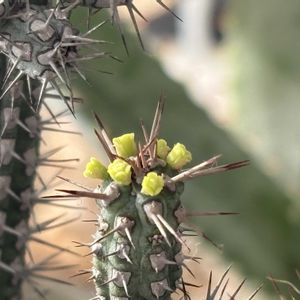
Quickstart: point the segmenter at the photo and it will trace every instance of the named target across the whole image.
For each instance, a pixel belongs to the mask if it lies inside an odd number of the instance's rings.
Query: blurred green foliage
[[[264,171],[274,179],[295,201],[290,210],[291,217],[299,224],[300,206],[300,124],[299,120],[300,100],[300,87],[299,83],[300,75],[300,2],[296,0],[283,1],[279,0],[247,0],[243,1],[235,0],[230,0],[228,10],[229,20],[227,28],[227,41],[233,61],[234,80],[232,87],[232,105],[234,109],[236,118],[232,120],[232,130],[262,167]],[[298,249],[300,253],[300,244]]]
[[[84,67],[101,69],[113,72],[114,76],[99,74],[90,71],[86,72],[91,87],[78,80],[77,86],[84,98],[83,112],[90,130],[95,126],[92,116],[91,110],[97,111],[113,137],[130,131],[141,132],[138,124],[141,117],[149,128],[151,124],[157,100],[162,92],[167,96],[166,110],[162,122],[161,137],[167,139],[170,145],[178,141],[184,143],[193,152],[193,163],[199,162],[219,153],[223,154],[222,162],[230,162],[249,158],[249,154],[241,150],[240,146],[221,128],[215,125],[202,110],[190,101],[182,86],[166,77],[156,59],[142,51],[138,45],[137,39],[126,32],[130,53],[130,57],[126,56],[119,37],[108,23],[93,37],[116,42],[114,46],[105,46],[125,62],[120,63],[106,59],[86,64]],[[201,211],[219,210],[240,212],[240,216],[201,218],[192,220],[214,240],[225,245],[224,255],[234,262],[238,262],[246,274],[262,279],[269,273],[288,279],[295,267],[300,265],[299,247],[300,243],[300,224],[289,219],[289,212],[291,201],[281,187],[261,172],[261,164],[252,161],[250,166],[230,173],[197,179],[187,184],[184,196],[184,202],[189,209]],[[74,23],[78,25],[83,18],[79,12],[74,18]],[[255,113],[254,98],[246,107],[252,106],[251,111]],[[266,93],[265,97],[272,101],[272,97]]]

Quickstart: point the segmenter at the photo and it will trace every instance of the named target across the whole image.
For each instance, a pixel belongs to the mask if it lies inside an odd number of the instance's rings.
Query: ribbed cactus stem
[[[22,283],[29,279],[30,273],[26,267],[25,258],[26,251],[28,251],[27,244],[31,237],[31,233],[29,227],[29,219],[31,215],[35,197],[34,192],[34,183],[39,156],[40,132],[38,99],[41,83],[36,80],[32,80],[28,83],[26,78],[14,81],[19,74],[15,68],[7,79],[6,76],[9,69],[7,56],[0,54],[0,81],[2,86],[6,77],[6,86],[11,87],[1,100],[0,105],[0,250],[0,299],[7,300],[15,300],[22,299]],[[8,10],[8,4],[15,8],[18,6],[6,1],[2,6],[11,14],[17,14],[19,10]],[[35,1],[30,1],[31,4],[47,6],[48,0],[37,0]],[[14,22],[18,22],[18,20],[7,21],[5,18],[1,20],[1,30],[7,25]],[[12,32],[8,29],[5,34],[18,34],[18,29],[12,27]],[[2,50],[5,50],[4,45],[2,40]]]
[[[1,125],[0,152],[0,235],[1,260],[2,268],[0,268],[0,299],[21,299],[21,286],[24,279],[21,274],[25,269],[25,261],[26,243],[28,239],[28,223],[32,210],[32,205],[33,185],[36,173],[40,136],[38,127],[34,128],[34,124],[38,124],[39,120],[38,114],[34,113],[30,108],[26,102],[34,99],[33,95],[29,97],[28,92],[24,86],[24,82],[20,81],[14,87],[3,99],[0,104]],[[1,70],[5,70],[2,66],[5,66],[4,58],[1,56]],[[12,270],[3,270],[4,266],[8,267]],[[33,83],[32,88],[36,88]],[[25,95],[26,101],[23,98]]]
[[[183,267],[192,274],[185,262],[189,260],[197,261],[199,257],[193,256],[185,238],[194,230],[188,219],[190,215],[202,215],[198,212],[191,213],[186,211],[181,200],[181,195],[184,189],[184,182],[196,177],[218,173],[242,167],[249,163],[244,161],[222,165],[217,165],[218,155],[193,167],[183,170],[192,161],[192,154],[182,143],[176,143],[172,148],[168,146],[167,141],[158,138],[161,118],[164,104],[162,98],[158,104],[150,134],[142,124],[145,144],[135,140],[135,133],[128,133],[118,137],[110,139],[98,116],[94,115],[100,128],[96,133],[110,161],[107,168],[94,157],[88,162],[83,176],[103,180],[94,190],[59,190],[70,195],[57,195],[53,197],[63,197],[71,195],[96,199],[99,208],[98,219],[93,221],[99,226],[90,243],[82,242],[77,242],[77,246],[89,248],[89,255],[93,255],[93,265],[91,269],[81,271],[78,275],[91,273],[90,279],[94,279],[98,300],[170,300],[173,292],[181,292],[184,299],[190,299],[185,285],[189,285],[183,278]],[[190,255],[185,255],[183,251],[184,247]],[[206,300],[215,299],[214,295]]]
[[[176,216],[176,211],[180,206],[180,195],[183,189],[180,183],[174,192],[166,189],[155,197],[147,196],[138,191],[133,185],[124,188],[118,187],[119,195],[108,204],[107,201],[98,200],[97,202],[101,210],[99,217],[99,230],[95,236],[98,241],[93,245],[94,255],[93,261],[94,265],[93,270],[97,293],[100,299],[121,300],[129,299],[136,300],[144,299],[151,300],[169,300],[172,292],[176,290],[182,276],[182,268],[180,259],[183,240],[177,230],[179,223]],[[102,192],[117,186],[113,182],[103,188]],[[170,227],[173,233],[169,231]]]

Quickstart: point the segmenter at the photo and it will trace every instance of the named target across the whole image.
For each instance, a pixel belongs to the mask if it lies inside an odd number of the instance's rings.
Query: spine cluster
[[[80,36],[78,30],[74,29],[69,20],[69,15],[72,8],[75,8],[71,5],[64,8],[59,7],[48,9],[43,6],[29,4],[25,6],[20,3],[16,2],[16,6],[20,9],[14,9],[0,28],[0,50],[8,59],[8,69],[6,77],[4,78],[3,89],[1,99],[24,77],[26,77],[30,94],[32,93],[31,84],[32,79],[37,79],[42,86],[36,103],[37,107],[33,107],[34,110],[38,111],[48,83],[55,89],[70,110],[74,113],[73,95],[70,78],[72,72],[76,72],[82,75],[79,69],[77,62],[103,56],[105,55],[104,51],[82,58],[79,53],[81,48],[101,43],[103,41],[94,40],[84,36]],[[67,89],[71,99],[71,104],[67,100],[62,91],[60,85],[64,85]]]

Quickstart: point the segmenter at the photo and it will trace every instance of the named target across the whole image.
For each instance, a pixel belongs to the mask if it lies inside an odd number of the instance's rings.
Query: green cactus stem
[[[93,255],[93,266],[90,271],[91,275],[95,283],[97,295],[95,299],[108,300],[170,300],[171,296],[177,289],[183,291],[183,297],[188,297],[185,287],[187,284],[182,277],[182,269],[186,267],[185,260],[197,260],[197,257],[187,256],[182,253],[182,248],[187,246],[185,239],[188,234],[186,226],[190,213],[185,210],[181,201],[181,196],[184,190],[184,182],[193,178],[239,168],[249,163],[245,161],[216,166],[218,155],[193,167],[183,170],[192,159],[192,155],[183,144],[177,143],[172,148],[158,138],[161,117],[163,109],[163,101],[159,101],[151,131],[148,135],[143,125],[144,143],[136,142],[132,133],[115,138],[111,140],[98,117],[96,116],[100,129],[96,133],[110,160],[107,171],[103,170],[103,165],[99,162],[88,163],[84,175],[93,177],[103,181],[95,190],[88,191],[70,190],[59,190],[65,193],[79,197],[87,197],[95,199],[99,208],[97,225],[98,229],[90,243],[77,242],[77,247],[87,247]],[[193,216],[198,214],[193,212]]]
[[[0,246],[1,250],[0,287],[0,299],[21,299],[22,272],[25,268],[24,256],[26,251],[26,244],[29,232],[28,223],[32,210],[31,196],[33,193],[33,184],[36,174],[36,167],[39,154],[40,133],[39,128],[35,128],[35,132],[28,129],[39,123],[39,115],[33,112],[26,102],[33,98],[33,96],[29,97],[28,92],[23,89],[24,81],[19,81],[15,85],[0,103],[1,124],[0,149],[0,212],[1,222]],[[1,66],[5,65],[4,58],[5,57],[1,56]],[[6,267],[11,272],[6,272],[2,269]],[[37,85],[33,84],[32,88],[35,89]],[[26,101],[22,98],[25,97]]]
[[[50,156],[57,152],[56,148],[41,156],[39,152],[39,147],[41,140],[41,129],[51,130],[50,124],[54,122],[53,117],[45,121],[40,119],[39,110],[32,110],[37,104],[37,97],[40,93],[41,86],[38,80],[32,80],[32,92],[30,97],[28,89],[24,88],[26,84],[25,79],[16,83],[9,93],[5,95],[0,104],[1,123],[0,150],[0,265],[0,299],[6,300],[10,299],[22,299],[22,282],[27,281],[37,291],[42,295],[33,280],[37,278],[58,281],[57,279],[51,278],[39,273],[47,270],[47,263],[63,251],[75,254],[75,252],[65,249],[57,244],[55,244],[41,239],[35,235],[43,231],[59,227],[74,221],[73,219],[57,222],[60,216],[49,219],[38,224],[33,217],[33,225],[29,227],[29,219],[33,214],[33,208],[35,204],[60,205],[40,198],[40,194],[45,188],[39,191],[34,188],[35,179],[39,180],[43,187],[47,185],[37,170],[39,166],[56,167],[64,167],[59,160],[52,161]],[[32,257],[27,245],[30,240],[58,251],[44,259],[43,263],[25,262],[25,253]],[[63,207],[72,208],[72,206],[62,205]]]

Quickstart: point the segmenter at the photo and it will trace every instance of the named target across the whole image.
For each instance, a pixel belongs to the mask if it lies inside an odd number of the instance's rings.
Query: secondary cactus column
[[[28,29],[26,23],[35,12],[28,7],[24,8],[24,3],[17,1],[4,1],[0,6],[0,19],[1,25],[0,50],[7,55],[0,54],[0,81],[2,85],[0,107],[0,250],[0,300],[22,299],[22,284],[26,279],[29,283],[37,275],[25,264],[25,254],[28,249],[27,241],[34,240],[44,244],[42,240],[36,239],[32,235],[37,232],[36,228],[30,228],[28,223],[38,196],[34,189],[34,183],[37,167],[41,162],[39,156],[40,132],[41,126],[39,112],[44,89],[46,85],[42,85],[39,79],[34,79],[40,75],[37,71],[38,65],[33,62],[37,55],[35,48],[27,34]],[[47,1],[35,1],[36,4],[46,5]],[[46,227],[39,223],[38,227],[42,230]],[[46,6],[35,6],[42,10]],[[9,16],[16,16],[11,19],[5,19]],[[27,75],[22,80],[21,75]],[[41,32],[40,37],[44,37]]]
[[[24,259],[26,248],[26,243],[29,238],[28,233],[28,223],[32,210],[31,196],[33,193],[33,183],[35,178],[40,136],[38,128],[33,132],[30,131],[33,124],[39,124],[39,119],[38,114],[32,111],[26,102],[36,98],[33,96],[29,97],[28,93],[24,87],[24,81],[19,81],[2,100],[0,104],[0,127],[1,131],[0,142],[0,236],[1,260],[0,275],[0,299],[21,299],[21,285],[25,275],[25,263]],[[3,77],[2,66],[5,66],[5,60],[3,55],[1,55],[1,72]],[[34,84],[32,86],[33,90],[38,87]]]

